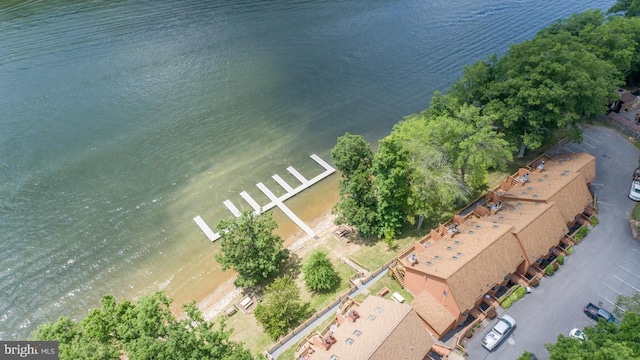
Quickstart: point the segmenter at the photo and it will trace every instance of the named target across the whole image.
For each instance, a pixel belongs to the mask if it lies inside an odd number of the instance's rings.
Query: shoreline
[[[214,319],[235,302],[239,301],[242,296],[242,289],[238,288],[233,285],[234,277],[221,285],[203,299],[196,303],[206,321],[210,321]],[[285,247],[293,253],[299,251],[310,242],[321,241],[339,226],[334,224],[335,215],[331,214],[331,208],[324,211],[312,221],[312,228],[317,235],[313,237],[305,234],[301,231],[288,235],[284,240]]]

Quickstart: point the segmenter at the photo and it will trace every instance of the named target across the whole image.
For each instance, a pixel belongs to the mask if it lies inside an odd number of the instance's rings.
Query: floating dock
[[[309,180],[307,179],[294,168],[289,166],[286,170],[300,182],[300,185],[294,188],[278,175],[271,176],[286,192],[283,196],[278,197],[261,182],[255,185],[269,198],[270,202],[263,206],[259,205],[245,190],[239,194],[251,207],[256,215],[261,214],[277,206],[286,215],[309,236],[315,236],[315,232],[307,225],[292,211],[284,203],[285,201],[307,189],[337,171],[315,153],[310,156],[317,164],[324,168],[323,172]],[[221,237],[219,233],[214,233],[199,214],[193,219],[207,237],[213,242],[217,240]],[[225,200],[223,203],[228,210],[236,217],[241,216],[241,211],[229,200]]]

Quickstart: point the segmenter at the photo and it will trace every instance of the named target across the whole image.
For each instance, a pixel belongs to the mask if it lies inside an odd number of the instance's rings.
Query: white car
[[[634,171],[633,178],[629,195],[629,198],[635,201],[640,201],[640,167]]]
[[[490,351],[494,350],[500,343],[506,339],[516,326],[516,321],[511,317],[507,315],[502,316],[504,317],[499,318],[497,323],[493,327],[485,336],[482,341],[483,347]]]
[[[571,330],[569,334],[570,338],[572,338],[580,340],[581,342],[587,340],[587,335],[581,330],[577,328],[575,328]]]

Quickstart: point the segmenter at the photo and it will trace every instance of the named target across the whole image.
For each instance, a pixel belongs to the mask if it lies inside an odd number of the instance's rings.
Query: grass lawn
[[[640,222],[640,203],[637,203],[634,207],[632,213],[632,219]]]
[[[349,279],[355,273],[352,269],[337,259],[332,259],[333,266],[339,274],[341,279],[340,284],[332,291],[324,293],[314,293],[304,289],[304,283],[302,280],[302,276],[300,276],[300,280],[301,296],[302,300],[310,303],[310,307],[314,313],[315,312],[321,309],[334,300],[337,299],[338,295],[347,290],[350,286]]]
[[[391,295],[395,292],[397,292],[405,298],[406,303],[411,303],[414,297],[408,290],[402,289],[398,282],[390,276],[390,272],[386,276],[382,277],[379,281],[374,284],[369,288],[369,295],[359,294],[355,299],[359,301],[363,301],[368,296],[375,296],[382,288],[387,287],[390,291],[384,298],[391,301]]]
[[[273,342],[273,341],[264,331],[261,325],[257,323],[255,317],[251,314],[246,314],[239,310],[237,313],[226,319],[227,329],[233,329],[230,339],[234,341],[238,341],[244,343],[244,346],[254,354],[260,354],[266,350]]]
[[[415,229],[415,225],[410,226],[413,228],[406,227],[401,236],[396,241],[394,247],[390,249],[382,240],[373,242],[375,241],[366,240],[362,247],[350,256],[350,258],[370,271],[374,271],[397,255],[403,250],[426,235],[430,229],[429,224],[423,224],[423,228],[419,231]]]

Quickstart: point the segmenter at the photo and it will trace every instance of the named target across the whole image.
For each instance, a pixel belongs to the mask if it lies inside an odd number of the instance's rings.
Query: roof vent
[[[495,224],[493,226],[494,230],[495,229],[499,228],[499,225]]]
[[[524,205],[524,203],[520,201],[521,202],[517,202],[517,205],[522,206],[520,205]]]
[[[546,181],[542,178],[540,178],[536,181],[541,182],[543,182]]]
[[[566,162],[562,160],[557,163],[560,165],[562,165]]]
[[[541,196],[538,194],[533,194],[532,197],[534,198],[538,198]]]
[[[454,242],[455,245],[459,245],[462,243],[460,241],[456,240]]]
[[[449,245],[446,249],[450,251],[454,250],[454,248],[450,246]]]
[[[533,187],[529,186],[531,187],[527,187],[527,190],[533,190]]]
[[[500,216],[499,219],[499,220],[503,220],[506,218],[504,216]]]
[[[427,260],[426,265],[432,266],[433,264],[433,262],[429,261],[428,262]]]
[[[468,233],[469,234],[474,234],[474,231],[473,230],[469,230]]]
[[[524,195],[528,194],[528,192],[527,191],[523,191],[519,194]]]
[[[442,258],[438,255],[436,255],[435,254],[434,259],[439,260]]]
[[[482,226],[478,224],[474,226],[476,227],[474,228],[481,228]]]
[[[460,257],[463,256],[463,253],[459,252],[455,254],[457,255],[456,256]]]
[[[548,174],[546,174],[542,177],[547,178],[549,178],[550,175]]]
[[[456,254],[457,255],[453,255],[452,258],[455,260],[459,259],[460,256]]]
[[[540,205],[543,203],[541,201],[537,201],[536,200],[535,205]]]

